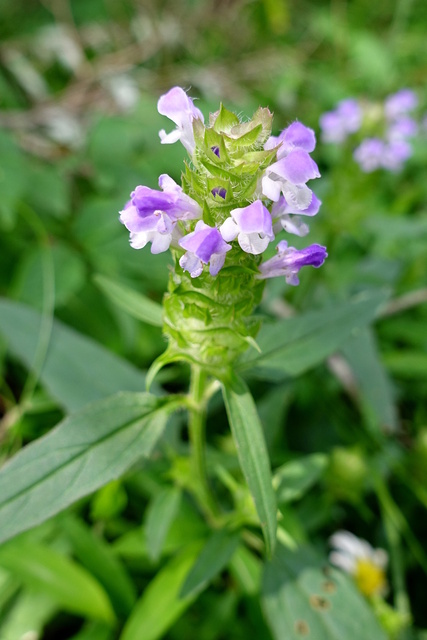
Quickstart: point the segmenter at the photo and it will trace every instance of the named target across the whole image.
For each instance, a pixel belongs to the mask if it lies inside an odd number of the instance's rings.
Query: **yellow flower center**
[[[355,582],[362,593],[367,596],[371,596],[376,594],[380,594],[385,591],[387,583],[384,569],[376,565],[370,559],[359,559],[357,561],[354,576]]]

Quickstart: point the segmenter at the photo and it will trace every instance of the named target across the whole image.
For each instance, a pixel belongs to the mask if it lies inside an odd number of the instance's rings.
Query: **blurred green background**
[[[406,86],[418,92],[420,120],[427,114],[426,0],[122,0],[2,0],[0,10],[0,296],[22,303],[55,318],[143,370],[166,348],[160,330],[138,322],[114,305],[94,277],[100,274],[161,301],[168,277],[168,255],[130,250],[127,232],[118,221],[118,213],[137,183],[156,188],[159,173],[167,173],[179,181],[185,153],[181,145],[160,146],[158,131],[173,126],[156,112],[157,98],[175,84],[187,89],[206,116],[222,102],[244,118],[266,105],[275,113],[275,134],[297,118],[319,133],[319,116],[347,96],[375,102]],[[262,313],[283,317],[336,304],[362,291],[385,292],[389,299],[370,330],[349,340],[340,353],[298,378],[250,384],[259,404],[274,467],[296,456],[320,452],[326,454],[329,466],[314,488],[286,512],[295,536],[307,537],[325,551],[328,535],[344,527],[380,546],[387,546],[383,523],[393,517],[414,622],[414,638],[426,638],[415,630],[427,628],[426,593],[427,475],[427,135],[424,130],[414,142],[414,152],[402,172],[362,174],[349,150],[319,143],[313,155],[323,176],[313,188],[324,203],[311,225],[310,241],[326,245],[330,256],[322,269],[301,273],[301,286],[292,289],[280,281],[268,283]],[[55,425],[71,405],[60,395],[52,393],[22,340],[0,319],[0,459],[5,459]],[[162,471],[154,469],[109,485],[77,507],[73,514],[111,545],[127,569],[138,594],[156,570],[133,542]],[[271,638],[260,612],[247,594],[242,599],[223,596],[224,583],[218,582],[165,637],[205,640],[252,637]],[[48,640],[115,638],[114,631],[101,631],[77,611],[65,613],[43,592],[36,638]],[[24,590],[25,604],[17,596],[21,581],[12,589],[0,573],[0,618],[5,640],[20,638],[11,632],[19,607],[30,617],[38,606]],[[67,522],[60,521],[37,534],[60,552],[79,556],[71,539],[63,540]],[[231,447],[224,414],[214,406],[209,440],[225,453]],[[189,372],[178,366],[167,370],[162,380],[169,390],[185,389]],[[379,473],[392,503],[379,499],[371,478]],[[29,339],[39,342],[37,326]],[[238,624],[239,611],[247,618]]]

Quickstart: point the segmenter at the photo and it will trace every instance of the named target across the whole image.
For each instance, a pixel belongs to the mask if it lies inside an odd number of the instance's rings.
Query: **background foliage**
[[[57,515],[48,479],[40,485],[40,464],[15,463],[15,480],[2,494],[0,508],[2,540],[24,530],[12,507],[18,504],[24,521],[29,500],[18,502],[25,483],[31,488],[34,527],[0,546],[0,639],[16,640],[31,628],[34,638],[87,640],[177,638],[208,640],[282,637],[288,623],[274,614],[288,603],[286,585],[278,592],[273,568],[264,573],[264,614],[256,595],[260,582],[260,559],[232,534],[214,539],[188,492],[189,475],[183,411],[166,424],[170,407],[165,400],[153,403],[142,396],[136,418],[125,393],[107,401],[114,393],[144,391],[146,369],[165,348],[156,305],[140,312],[129,288],[161,303],[168,276],[168,255],[131,250],[117,215],[136,183],[155,187],[160,172],[179,180],[185,151],[179,146],[161,147],[157,131],[166,125],[155,109],[158,96],[174,85],[189,87],[204,112],[217,110],[220,100],[246,118],[259,106],[270,106],[279,130],[297,118],[318,132],[319,115],[347,96],[377,101],[405,86],[417,90],[422,111],[427,112],[425,39],[427,6],[423,0],[318,0],[161,0],[113,2],[109,0],[2,0],[0,23],[0,294],[0,455],[3,462],[66,418],[76,432],[75,450],[61,450],[60,432],[51,457],[58,470],[51,484],[62,483],[65,503],[74,505]],[[249,351],[241,372],[256,399],[278,488],[282,535],[313,546],[326,558],[328,537],[339,528],[349,529],[392,554],[389,601],[402,613],[411,612],[412,624],[398,637],[422,640],[427,634],[426,591],[427,407],[427,225],[426,136],[417,137],[413,156],[400,174],[362,174],[347,149],[318,144],[314,156],[323,174],[316,191],[324,203],[311,228],[311,240],[328,246],[329,258],[323,269],[304,272],[299,288],[269,281],[261,312],[267,319],[259,340],[265,352],[275,350],[277,336],[285,337],[281,352],[266,362]],[[208,464],[225,499],[247,511],[246,535],[252,548],[257,539],[249,524],[254,515],[219,394],[210,402],[208,424]],[[178,364],[163,370],[155,382],[171,392],[186,392],[189,370]],[[109,476],[96,466],[104,438],[114,443],[116,453],[137,438],[132,456],[108,459]],[[303,557],[288,569],[295,582],[315,584]],[[84,455],[78,453],[89,421],[103,428]],[[360,603],[353,591],[344,602],[351,617]],[[202,570],[193,564],[204,547]],[[288,557],[278,557],[278,566],[290,566]]]

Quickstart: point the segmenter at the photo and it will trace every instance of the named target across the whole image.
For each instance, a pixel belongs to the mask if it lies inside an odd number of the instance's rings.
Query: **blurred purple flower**
[[[220,233],[216,227],[211,227],[200,220],[197,224],[194,231],[181,239],[178,244],[187,252],[180,258],[179,263],[183,270],[188,271],[192,278],[197,277],[203,272],[203,264],[210,264],[209,271],[212,276],[217,275],[224,263],[226,253],[233,248],[224,241]]]
[[[185,92],[181,87],[174,87],[168,92],[160,97],[157,107],[160,114],[166,116],[174,122],[177,126],[175,130],[168,134],[163,129],[159,133],[162,144],[170,144],[180,140],[190,155],[194,153],[195,145],[193,130],[193,119],[199,119],[204,123],[204,117],[201,111],[195,107],[193,101]]]
[[[270,213],[259,199],[246,207],[234,209],[230,213],[230,217],[220,226],[220,232],[224,240],[231,241],[237,237],[238,242],[243,251],[256,255],[262,253],[274,238],[272,226],[272,221]]]
[[[336,109],[325,113],[321,116],[319,121],[322,132],[322,138],[324,142],[331,143],[341,143],[351,134],[359,130],[362,123],[362,110],[357,100],[351,98],[340,101],[337,105]]]
[[[416,121],[412,118],[408,116],[401,116],[389,125],[386,135],[389,140],[400,140],[413,137],[417,134],[418,130],[418,125]]]
[[[287,241],[280,241],[276,248],[278,254],[260,265],[259,269],[262,274],[258,277],[263,279],[285,275],[286,282],[294,286],[299,284],[298,274],[300,269],[304,266],[312,266],[316,268],[322,266],[327,256],[326,248],[317,244],[313,244],[301,250],[292,247],[288,247]]]
[[[415,92],[410,89],[403,89],[387,97],[384,104],[385,114],[390,119],[394,119],[415,109],[418,104],[418,98]]]
[[[384,154],[386,150],[386,143],[382,140],[378,138],[367,138],[354,150],[353,155],[354,158],[364,172],[369,173],[381,167]]]

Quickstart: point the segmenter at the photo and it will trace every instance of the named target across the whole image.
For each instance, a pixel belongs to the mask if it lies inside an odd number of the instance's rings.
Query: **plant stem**
[[[207,474],[205,444],[206,406],[205,394],[206,384],[206,374],[201,368],[196,365],[192,365],[191,373],[190,392],[191,406],[189,409],[189,435],[191,446],[191,465],[194,476],[194,491],[199,501],[200,506],[211,523],[215,524],[218,511],[218,507],[210,488]]]

